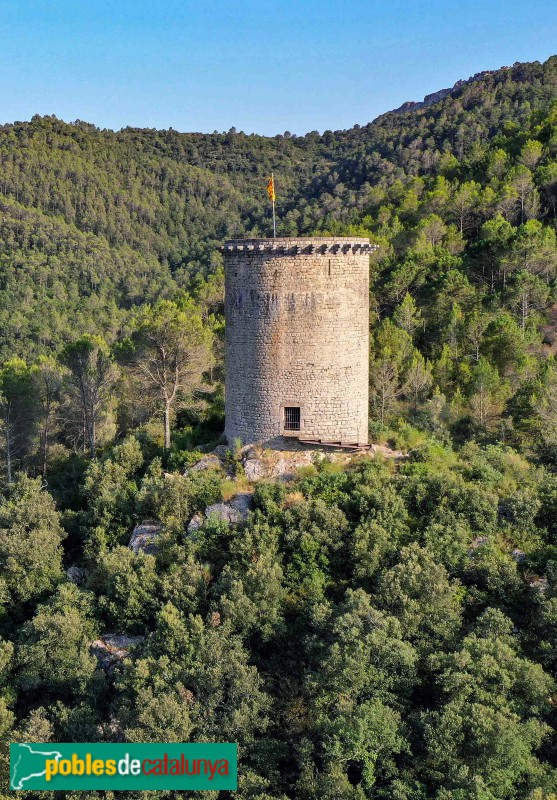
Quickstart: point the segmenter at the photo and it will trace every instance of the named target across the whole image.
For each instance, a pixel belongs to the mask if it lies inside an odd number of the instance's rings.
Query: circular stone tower
[[[368,443],[369,305],[369,240],[357,238],[276,238],[229,240],[223,247],[226,275],[226,418],[225,433],[229,443],[238,437],[246,444],[280,436],[350,445]]]

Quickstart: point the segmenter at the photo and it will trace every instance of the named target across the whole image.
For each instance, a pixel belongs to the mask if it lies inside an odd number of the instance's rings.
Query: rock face
[[[246,520],[253,503],[252,493],[240,493],[228,501],[214,504],[205,508],[205,516],[208,518],[212,516],[216,516],[229,524],[236,524]]]
[[[162,528],[162,524],[155,522],[144,522],[134,528],[128,547],[136,554],[142,551],[148,554],[154,555],[157,551],[156,540]]]
[[[260,452],[254,448],[248,448],[243,459],[243,466],[246,478],[253,482],[262,479],[276,479],[284,481],[293,479],[296,475],[298,468],[312,464],[314,452],[310,450],[294,450],[290,451],[264,450]]]
[[[145,636],[129,636],[121,634],[106,634],[91,643],[90,648],[91,653],[97,658],[100,667],[109,674],[112,674],[116,666],[124,660],[129,654],[131,649],[143,641]]]
[[[443,99],[449,95],[462,89],[467,85],[471,83],[476,82],[490,75],[495,74],[496,71],[482,71],[465,80],[458,80],[453,87],[437,91],[424,97],[423,101],[408,101],[404,103],[398,108],[386,113],[401,113],[427,108]],[[510,70],[510,67],[501,67],[501,70]]]

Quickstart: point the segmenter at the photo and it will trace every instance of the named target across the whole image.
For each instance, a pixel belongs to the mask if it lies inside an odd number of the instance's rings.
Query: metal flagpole
[[[275,195],[274,178],[274,174],[273,172],[271,176],[272,182],[273,191],[272,200],[273,222],[273,238],[276,238],[276,229],[275,206]]]

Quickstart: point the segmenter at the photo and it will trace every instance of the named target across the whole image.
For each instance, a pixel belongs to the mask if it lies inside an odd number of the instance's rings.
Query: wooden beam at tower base
[[[320,439],[298,438],[299,444],[318,445],[327,448],[355,450],[367,450],[371,447],[369,444],[341,442],[337,441],[327,441]]]

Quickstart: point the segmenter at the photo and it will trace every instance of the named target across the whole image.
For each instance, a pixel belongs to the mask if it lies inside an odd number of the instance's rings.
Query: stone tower
[[[372,247],[366,238],[317,238],[234,239],[222,247],[226,273],[226,438],[230,442],[239,437],[244,443],[269,440],[279,436],[343,444],[365,444],[368,440],[369,306],[369,254]]]

